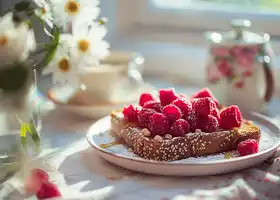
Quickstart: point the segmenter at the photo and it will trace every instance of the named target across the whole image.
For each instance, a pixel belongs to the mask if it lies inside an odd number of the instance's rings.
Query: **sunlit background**
[[[152,5],[157,8],[164,9],[176,9],[180,10],[188,8],[195,9],[202,9],[224,10],[231,11],[258,12],[277,13],[280,9],[280,1],[278,0],[175,0],[171,1],[167,0],[152,0]]]
[[[167,73],[169,78],[175,76],[177,80],[188,80],[200,84],[205,80],[205,65],[207,54],[208,43],[204,36],[204,31],[227,31],[231,29],[230,21],[237,18],[248,19],[252,21],[251,31],[261,33],[265,32],[271,35],[271,43],[276,56],[274,69],[277,74],[280,58],[280,0],[171,0],[139,0],[135,1],[127,0],[101,0],[101,15],[108,18],[108,22],[107,26],[109,31],[106,39],[110,42],[112,50],[135,51],[142,53],[146,60],[146,65],[144,74],[151,74],[159,76],[166,76]],[[1,12],[19,0],[0,0]],[[41,29],[42,34],[36,35],[40,40],[45,37]]]
[[[270,35],[271,45],[275,55],[272,61],[272,69],[276,78],[276,89],[280,90],[280,0],[100,0],[101,16],[109,19],[106,25],[108,29],[106,40],[110,43],[111,51],[139,52],[145,59],[145,67],[143,73],[145,79],[153,81],[164,80],[160,87],[169,87],[171,83],[175,85],[179,84],[194,83],[199,87],[206,84],[206,69],[209,46],[209,42],[204,35],[206,31],[226,32],[232,29],[231,21],[234,19],[244,19],[252,21],[252,25],[248,30],[260,34],[266,33]],[[74,142],[85,137],[84,129],[80,135],[76,134],[68,135],[68,130],[59,135],[59,130],[52,134],[50,141],[44,139],[44,143],[50,143],[52,149],[59,149],[63,146],[73,145],[72,151],[76,151]],[[6,10],[21,0],[0,0],[0,10],[2,15]],[[47,40],[47,38],[39,23],[35,24],[36,40],[41,41]],[[57,123],[59,127],[66,126],[71,132],[75,124],[61,118],[55,122],[55,117],[52,123]],[[40,85],[40,89],[44,94],[50,86],[50,81],[42,78]],[[89,177],[86,174],[83,178],[85,183],[90,179],[99,181],[95,176]],[[74,156],[71,165],[79,163],[80,156]],[[93,163],[98,161],[86,158],[85,160]],[[68,171],[70,166],[63,168],[63,163],[61,169]],[[275,107],[279,108],[279,101]],[[48,117],[50,122],[52,117]],[[47,134],[42,136],[47,138]],[[99,168],[104,168],[100,164]],[[110,191],[106,189],[106,194]]]

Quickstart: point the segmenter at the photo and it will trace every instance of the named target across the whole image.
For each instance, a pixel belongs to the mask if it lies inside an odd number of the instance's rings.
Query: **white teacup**
[[[106,59],[102,60],[99,67],[84,67],[80,75],[79,74],[80,83],[86,86],[85,92],[89,95],[91,100],[95,103],[114,103],[119,102],[125,99],[126,94],[134,90],[137,90],[141,85],[143,81],[140,71],[144,60],[142,56],[138,54],[134,53],[116,52],[112,52]]]

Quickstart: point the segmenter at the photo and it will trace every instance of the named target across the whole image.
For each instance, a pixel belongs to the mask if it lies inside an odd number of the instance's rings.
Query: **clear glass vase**
[[[22,163],[27,157],[34,156],[40,152],[40,142],[39,133],[41,129],[40,108],[36,98],[38,98],[37,93],[37,86],[36,71],[33,71],[31,78],[32,80],[27,89],[26,93],[22,93],[22,97],[20,94],[17,98],[18,98],[25,103],[20,110],[16,112],[12,109],[5,109],[2,104],[0,108],[0,183],[4,181],[12,175],[19,170]],[[35,136],[29,133],[31,128],[37,129],[30,132],[37,132]],[[35,144],[34,139],[38,141]]]
[[[4,111],[0,112],[0,163],[0,182],[4,181],[20,168],[20,166],[22,150],[19,133],[17,132],[12,131],[10,124],[10,117],[9,113],[5,113]]]

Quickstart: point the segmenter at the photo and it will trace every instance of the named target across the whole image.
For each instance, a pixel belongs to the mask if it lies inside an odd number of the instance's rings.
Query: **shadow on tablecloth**
[[[258,168],[223,175],[200,177],[171,177],[152,175],[137,173],[118,167],[109,163],[96,155],[92,147],[70,155],[60,164],[58,170],[64,175],[65,183],[69,186],[73,186],[81,183],[85,183],[78,190],[82,193],[91,192],[93,196],[100,196],[96,199],[135,199],[139,196],[149,199],[157,199],[162,200],[163,198],[172,199],[179,195],[188,198],[190,194],[200,198],[229,199],[260,199],[280,199],[280,169],[280,158],[272,159],[266,163],[261,164]]]

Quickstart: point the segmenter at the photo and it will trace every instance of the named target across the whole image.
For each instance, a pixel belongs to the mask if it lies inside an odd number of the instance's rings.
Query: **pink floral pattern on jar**
[[[240,81],[235,82],[234,86],[236,87],[234,88],[239,88],[239,89],[244,87],[244,81],[242,80],[238,80]]]
[[[217,70],[215,65],[213,64],[209,64],[207,67],[207,78],[208,82],[212,83],[216,83],[217,82],[221,79],[221,75]]]
[[[232,80],[239,77],[240,81],[233,83],[236,88],[244,88],[244,78],[252,77],[253,73],[253,68],[256,58],[260,54],[261,50],[260,45],[236,45],[231,47],[227,46],[216,46],[211,48],[211,55],[214,61],[215,66],[207,67],[207,78],[210,83],[214,83],[223,77],[227,78],[230,81],[234,81]]]
[[[232,48],[230,52],[235,59],[237,64],[241,66],[240,67],[248,68],[252,70],[254,62],[255,62],[256,53],[259,51],[259,47],[258,45],[255,45],[251,46],[242,46],[240,47],[236,46]]]
[[[229,54],[234,57],[236,58],[240,56],[247,56],[253,58],[257,55],[255,54],[258,53],[260,49],[259,50],[259,45],[243,46],[238,46],[236,45],[229,49]]]
[[[233,75],[233,71],[232,64],[226,59],[221,59],[216,62],[216,63],[218,70],[223,76],[230,77]]]
[[[244,77],[251,77],[253,75],[252,71],[244,71],[243,74]]]
[[[217,57],[224,57],[229,55],[229,52],[227,48],[221,47],[215,47],[211,49],[211,52],[212,56]]]
[[[229,49],[229,54],[234,57],[236,57],[241,54],[242,54],[242,49],[238,46],[233,46],[233,47]]]
[[[236,58],[236,62],[240,67],[250,69],[252,70],[254,62],[254,58],[252,58],[246,55],[241,55]]]

